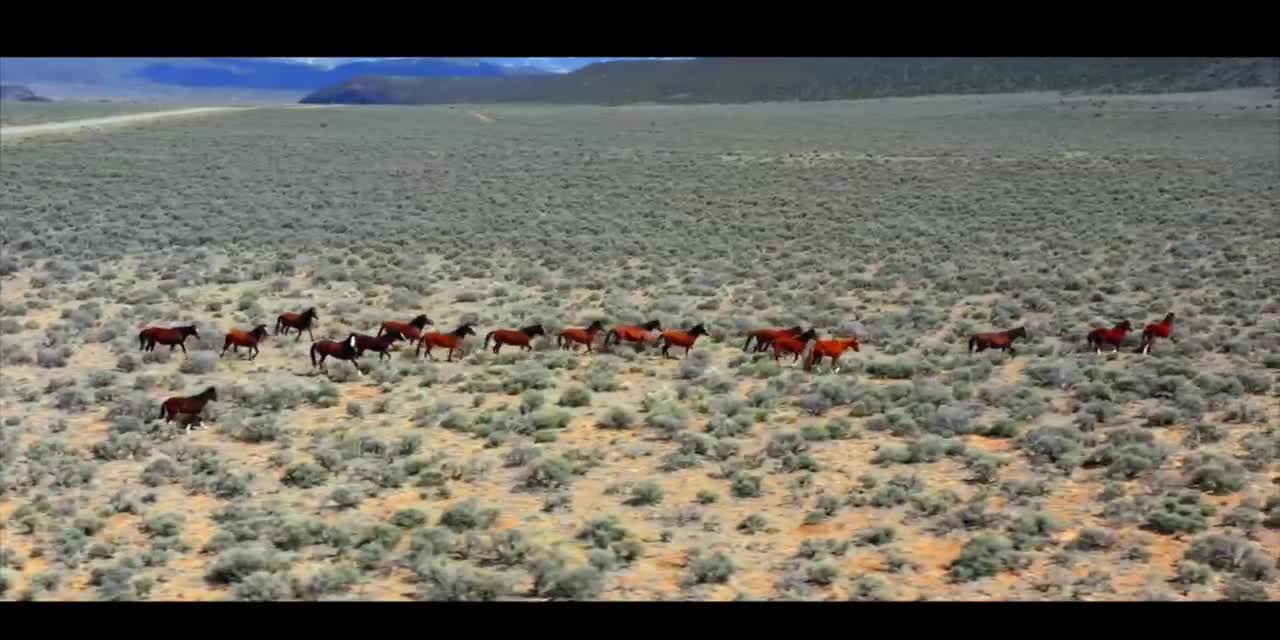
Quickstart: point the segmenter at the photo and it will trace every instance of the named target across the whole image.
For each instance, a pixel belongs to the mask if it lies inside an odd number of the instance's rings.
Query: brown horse
[[[1132,330],[1132,326],[1128,320],[1124,320],[1110,329],[1102,328],[1095,328],[1089,331],[1086,338],[1089,346],[1095,348],[1098,354],[1102,354],[1102,347],[1104,344],[1114,346],[1114,351],[1118,353],[1120,345],[1123,343],[1128,332]]]
[[[383,322],[376,336],[380,337],[387,333],[395,332],[401,336],[395,339],[418,340],[425,326],[435,324],[425,314],[421,314],[407,322],[391,321]]]
[[[191,428],[191,422],[199,423],[201,414],[208,402],[218,400],[215,387],[209,387],[198,395],[187,397],[172,397],[165,400],[161,405],[160,418],[164,418],[166,423],[178,418],[182,422],[181,416],[190,416],[193,420],[186,425],[188,433]]]
[[[476,335],[470,325],[463,324],[450,333],[429,332],[423,333],[415,350],[415,358],[424,348],[427,357],[434,360],[431,352],[434,347],[448,348],[448,362],[452,362],[452,356],[455,350],[461,351],[465,337],[469,335]]]
[[[578,344],[585,344],[588,352],[592,352],[592,344],[596,335],[603,330],[603,326],[601,322],[597,320],[592,322],[587,328],[567,328],[561,331],[557,337],[557,345],[563,349],[571,349],[576,350]]]
[[[651,332],[656,330],[661,331],[661,326],[659,320],[652,320],[640,325],[621,325],[613,328],[606,334],[603,344],[604,349],[608,347],[612,338],[614,345],[624,341],[639,345],[655,339]]]
[[[816,339],[817,335],[815,330],[811,328],[797,336],[785,335],[778,336],[772,340],[773,356],[776,362],[783,353],[790,353],[793,357],[793,362],[796,362],[803,353],[809,342]]]
[[[541,324],[536,324],[516,330],[502,329],[493,331],[486,335],[483,347],[487,349],[491,337],[494,342],[493,353],[498,354],[502,345],[509,345],[518,346],[525,350],[532,351],[531,340],[536,336],[545,336],[545,331]]]
[[[1026,339],[1027,335],[1025,328],[1021,326],[1013,329],[997,332],[979,333],[972,336],[967,343],[970,354],[975,351],[980,352],[990,348],[995,349],[1000,349],[1012,355],[1017,355],[1013,345],[1014,340],[1019,338]]]
[[[680,330],[676,329],[664,331],[658,338],[662,343],[661,353],[664,358],[670,358],[668,351],[672,345],[683,347],[686,349],[684,357],[687,357],[689,352],[699,336],[704,336],[709,334],[703,324],[699,323],[688,330]]]
[[[356,339],[354,346],[359,355],[363,355],[365,350],[378,352],[380,361],[383,357],[390,359],[389,351],[395,342],[404,338],[399,332],[393,330],[389,330],[384,334],[381,333],[377,336],[369,336],[362,334],[354,334]]]
[[[1149,324],[1144,327],[1141,344],[1138,350],[1140,353],[1149,354],[1154,342],[1156,338],[1170,338],[1172,333],[1175,314],[1170,311],[1161,322]]]
[[[856,337],[841,339],[822,340],[815,342],[805,366],[805,370],[810,370],[814,364],[820,363],[824,357],[829,357],[832,361],[833,370],[838,371],[837,361],[844,352],[851,348],[856,352],[860,352],[860,344]]]
[[[310,357],[314,368],[318,366],[324,372],[324,362],[327,357],[349,361],[355,365],[360,353],[356,345],[358,336],[352,332],[347,339],[340,341],[322,340],[314,342],[310,349]],[[357,366],[357,372],[362,374]]]
[[[290,328],[298,331],[298,337],[294,340],[300,340],[302,330],[306,330],[310,339],[314,341],[314,337],[311,330],[313,323],[319,318],[313,306],[300,313],[286,312],[278,316],[277,322],[275,328],[275,334],[278,335],[283,328],[286,337]]]
[[[259,325],[248,332],[233,329],[226,334],[224,341],[224,346],[219,358],[223,356],[228,348],[232,348],[233,352],[238,352],[238,347],[247,347],[250,351],[250,360],[256,359],[259,352],[258,343],[265,338],[267,334],[267,330],[265,325]]]
[[[167,345],[172,352],[175,346],[180,347],[185,356],[186,352],[184,342],[189,337],[201,338],[194,324],[169,328],[149,327],[142,330],[139,334],[140,350],[153,351],[156,344]]]
[[[770,328],[760,329],[749,332],[743,346],[743,352],[747,351],[753,338],[756,340],[756,346],[754,352],[758,353],[766,350],[776,338],[783,336],[796,337],[800,335],[804,330],[799,326],[795,326],[788,329],[778,329]]]

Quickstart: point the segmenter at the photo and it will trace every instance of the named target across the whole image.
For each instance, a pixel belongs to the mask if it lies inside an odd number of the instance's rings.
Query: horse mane
[[[519,331],[532,338],[533,332],[538,331],[545,332],[540,323],[532,325],[519,329]]]
[[[651,320],[639,326],[649,331],[660,328],[660,320]]]
[[[465,323],[460,325],[450,333],[456,336],[461,337],[465,336],[467,331],[472,330],[470,324]]]
[[[598,331],[603,330],[603,323],[599,320],[595,320],[590,323],[586,330],[591,331],[593,330]]]
[[[195,397],[202,398],[211,398],[216,396],[216,387],[210,386]]]
[[[420,329],[424,328],[426,324],[430,322],[430,321],[426,314],[420,314],[412,319],[408,324],[417,328]]]
[[[316,317],[316,312],[314,307],[309,307],[300,314],[303,317]]]
[[[814,328],[810,328],[796,337],[807,341],[817,339],[817,333]]]
[[[692,334],[693,332],[698,331],[705,335],[707,331],[703,323],[698,323],[690,328],[687,332]]]
[[[1175,314],[1173,312],[1169,312],[1163,321],[1165,323],[1169,323],[1173,322],[1175,318]]]

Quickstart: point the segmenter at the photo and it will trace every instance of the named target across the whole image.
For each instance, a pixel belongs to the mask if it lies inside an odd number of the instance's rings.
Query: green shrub
[[[736,569],[731,559],[722,552],[718,551],[712,554],[697,553],[691,557],[687,566],[688,571],[683,584],[689,586],[704,584],[726,583]]]
[[[1209,534],[1194,541],[1184,553],[1184,559],[1201,563],[1220,571],[1231,573],[1246,579],[1263,582],[1269,582],[1275,578],[1274,558],[1248,541],[1222,534]]]
[[[239,601],[280,601],[290,599],[292,595],[292,586],[286,578],[275,574],[263,571],[257,571],[247,576],[234,586],[233,593],[234,598]]]
[[[1186,478],[1188,486],[1216,495],[1224,495],[1236,492],[1245,487],[1249,477],[1243,466],[1233,460],[1210,454],[1203,454],[1188,461]]]
[[[429,559],[417,568],[418,599],[437,601],[478,602],[493,601],[510,593],[511,587],[508,581],[501,575],[491,572],[471,568],[437,559]]]
[[[759,476],[754,476],[743,474],[739,474],[733,480],[731,486],[731,493],[734,497],[741,498],[749,498],[760,497],[763,493],[763,478]]]
[[[948,566],[949,578],[954,582],[967,582],[1013,570],[1022,565],[1024,561],[1021,555],[1013,549],[1013,544],[1007,539],[1001,536],[983,533],[970,540],[963,548],[959,557]]]
[[[1146,515],[1145,528],[1163,534],[1192,533],[1204,530],[1208,525],[1207,518],[1215,514],[1216,510],[1212,505],[1202,503],[1199,495],[1191,491],[1163,496],[1157,505]]]
[[[295,463],[287,468],[281,482],[286,485],[299,488],[309,488],[323,485],[327,480],[327,474],[324,468],[312,463]]]
[[[567,461],[560,457],[552,456],[550,457],[542,457],[529,465],[521,481],[521,486],[530,490],[548,490],[566,487],[571,483],[574,473],[573,466]]]
[[[602,428],[611,429],[629,429],[633,427],[635,423],[635,416],[624,408],[618,407],[613,407],[608,410],[598,423]]]
[[[651,481],[644,481],[632,487],[627,504],[634,506],[641,506],[652,505],[660,503],[664,497],[664,493],[660,485]]]
[[[747,535],[752,535],[756,533],[765,531],[768,526],[767,520],[762,516],[758,514],[751,514],[745,518],[736,526],[736,530]]]
[[[481,507],[476,499],[472,498],[450,506],[441,516],[438,523],[456,532],[474,529],[486,529],[492,526],[498,517],[498,509]]]

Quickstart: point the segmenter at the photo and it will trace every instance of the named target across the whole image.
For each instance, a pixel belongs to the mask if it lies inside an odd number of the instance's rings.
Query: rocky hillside
[[[37,95],[27,87],[20,85],[0,85],[0,101],[42,102],[46,102],[51,101],[47,98],[43,97]]]
[[[301,100],[305,103],[388,104],[423,104],[521,102],[600,104],[665,103],[670,104],[737,103],[772,101],[810,101],[936,94],[1000,93],[1034,91],[1079,91],[1147,93],[1211,90],[1255,86],[1276,86],[1280,68],[1277,59],[1143,58],[797,58],[766,59],[718,58],[685,60],[619,61],[598,63],[567,74],[551,76],[457,77],[408,78],[379,75],[364,76],[316,91]]]

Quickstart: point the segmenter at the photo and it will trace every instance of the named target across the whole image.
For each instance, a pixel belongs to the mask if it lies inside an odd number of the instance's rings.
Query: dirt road
[[[92,130],[154,120],[190,116],[206,115],[215,113],[246,110],[255,107],[200,107],[193,108],[123,115],[28,125],[0,127],[0,139],[7,141],[9,140],[54,133],[80,132],[87,129]]]

